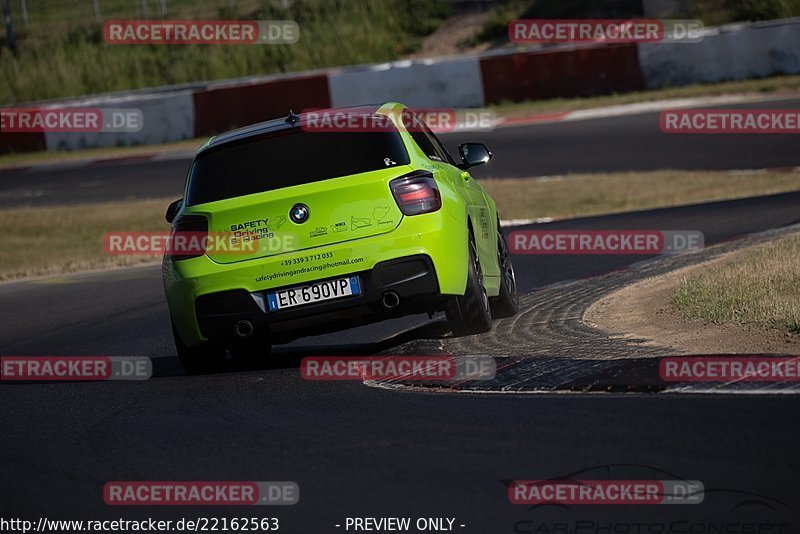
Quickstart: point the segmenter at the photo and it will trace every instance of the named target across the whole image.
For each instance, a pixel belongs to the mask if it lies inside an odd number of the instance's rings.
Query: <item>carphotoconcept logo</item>
[[[675,254],[700,250],[705,245],[703,232],[695,231],[650,230],[520,230],[511,232],[508,238],[509,249],[516,254],[640,254],[648,255],[663,254]]]
[[[720,486],[708,487],[707,481],[685,479],[662,469],[635,463],[623,463],[592,466],[543,479],[529,480],[501,480],[509,502],[520,506],[521,513],[510,531],[524,534],[561,532],[595,534],[607,533],[632,534],[658,533],[662,534],[772,532],[787,532],[785,519],[795,515],[786,503],[749,489],[744,490]]]
[[[150,21],[132,20],[115,20],[104,23],[104,39],[107,44],[116,45],[171,45],[250,44],[294,44],[299,40],[300,32],[298,22],[285,20],[157,20]]]

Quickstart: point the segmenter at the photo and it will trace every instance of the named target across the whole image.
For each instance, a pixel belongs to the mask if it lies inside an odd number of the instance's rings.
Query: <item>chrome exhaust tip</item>
[[[396,292],[392,291],[388,291],[383,294],[381,299],[381,303],[385,310],[390,310],[394,309],[399,306],[400,302],[400,297]]]
[[[254,330],[254,326],[252,322],[248,320],[241,320],[236,323],[235,328],[235,333],[238,337],[243,338],[249,337],[253,334]]]

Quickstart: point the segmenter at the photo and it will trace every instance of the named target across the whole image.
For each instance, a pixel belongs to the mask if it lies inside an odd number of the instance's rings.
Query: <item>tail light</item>
[[[419,172],[392,180],[389,184],[396,203],[404,215],[414,215],[438,211],[441,207],[441,196],[437,185],[432,175],[426,172]]]
[[[176,218],[173,223],[165,256],[169,259],[174,260],[179,260],[199,257],[205,255],[208,242],[208,222],[206,217],[197,215],[187,215]]]

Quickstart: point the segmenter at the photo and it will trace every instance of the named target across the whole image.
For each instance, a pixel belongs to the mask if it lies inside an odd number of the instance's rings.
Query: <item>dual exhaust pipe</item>
[[[239,338],[248,338],[254,333],[255,327],[251,321],[244,319],[238,321],[235,325],[234,331],[236,336]],[[395,291],[386,291],[381,297],[381,305],[386,310],[392,310],[398,307],[400,303],[400,297]]]

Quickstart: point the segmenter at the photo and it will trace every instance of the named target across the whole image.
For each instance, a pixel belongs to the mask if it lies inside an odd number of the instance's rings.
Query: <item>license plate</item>
[[[358,276],[343,278],[287,289],[267,294],[268,303],[270,312],[282,309],[361,294]]]

